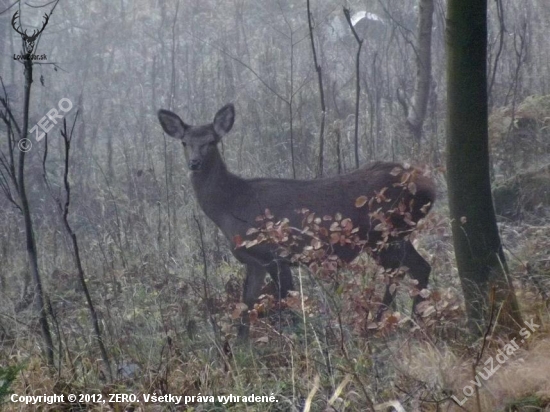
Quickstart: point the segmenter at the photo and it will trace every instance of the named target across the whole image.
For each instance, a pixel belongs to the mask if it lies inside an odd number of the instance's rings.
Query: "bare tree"
[[[27,255],[35,288],[35,309],[38,317],[45,346],[44,350],[49,366],[54,366],[53,342],[47,317],[47,311],[38,260],[36,242],[32,219],[30,202],[27,196],[25,180],[25,160],[26,152],[30,143],[27,138],[29,127],[29,114],[31,87],[33,80],[33,61],[29,58],[24,60],[24,72],[25,78],[23,116],[22,127],[19,127],[12,113],[6,96],[0,100],[4,110],[0,115],[8,130],[7,136],[8,142],[8,153],[1,153],[1,165],[3,169],[2,175],[4,195],[19,209],[23,216],[26,239],[26,247]],[[16,162],[14,152],[19,146],[19,156]],[[32,53],[32,50],[27,53]]]
[[[113,377],[109,359],[99,324],[99,318],[87,284],[79,246],[78,239],[69,221],[69,211],[71,200],[71,186],[69,180],[69,174],[71,145],[75,126],[78,116],[77,111],[71,128],[68,132],[66,119],[63,120],[63,128],[61,131],[61,136],[63,140],[63,175],[64,201],[60,198],[55,198],[55,201],[61,214],[63,226],[70,238],[71,242],[74,261],[77,268],[78,278],[82,290],[85,296],[93,327],[94,333],[107,374],[112,381]],[[46,169],[46,165],[48,150],[46,136],[45,143],[45,147],[43,159],[43,176],[52,196],[54,196],[52,188],[49,181]]]
[[[349,9],[345,8],[343,10],[347,22],[358,44],[356,59],[356,91],[355,114],[354,143],[354,147],[355,167],[359,169],[359,149],[358,138],[359,118],[360,96],[361,87],[360,84],[360,56],[361,50],[363,43],[363,39],[360,39],[356,31],[352,22]]]
[[[322,69],[318,61],[317,53],[315,45],[313,29],[314,31],[313,18],[310,7],[310,0],[307,0],[307,9],[309,33],[310,33],[311,47],[313,56],[314,64],[318,79],[319,94],[321,107],[321,118],[319,136],[319,153],[317,173],[318,178],[323,176],[324,150],[324,135],[326,111],[325,98],[324,93],[323,82]]]
[[[416,62],[417,70],[414,92],[411,104],[407,114],[407,123],[416,142],[420,144],[422,133],[422,128],[426,115],[431,86],[431,61],[433,14],[434,10],[434,0],[419,0],[419,10],[417,34]]]

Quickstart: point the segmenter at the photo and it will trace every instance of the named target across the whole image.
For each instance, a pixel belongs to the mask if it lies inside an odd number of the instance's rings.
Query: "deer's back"
[[[404,168],[398,163],[376,162],[347,174],[316,180],[267,179],[252,179],[244,181],[246,186],[231,209],[235,224],[231,231],[233,236],[238,234],[243,236],[248,228],[258,225],[254,218],[264,214],[267,208],[276,219],[288,218],[294,227],[301,227],[303,216],[296,211],[307,208],[321,218],[326,215],[334,216],[338,212],[345,218],[350,218],[355,226],[359,226],[363,233],[370,229],[371,222],[368,206],[356,208],[356,199],[361,196],[366,196],[371,199],[384,190],[384,196],[389,202],[384,201],[380,203],[375,200],[372,204],[370,212],[380,208],[386,210],[395,207],[402,198],[409,204],[412,194],[401,186],[401,175],[394,175],[396,168]],[[435,194],[433,182],[427,177],[417,175],[415,179],[415,210],[413,210],[413,220],[417,220],[423,216],[418,209],[428,202],[433,203]]]

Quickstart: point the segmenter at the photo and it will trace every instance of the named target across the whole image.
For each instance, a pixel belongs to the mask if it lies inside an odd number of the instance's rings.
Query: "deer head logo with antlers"
[[[20,34],[23,40],[23,53],[27,54],[31,54],[33,51],[35,46],[35,42],[38,37],[44,30],[48,22],[49,18],[48,14],[44,14],[44,21],[42,25],[42,28],[38,30],[34,29],[31,35],[27,34],[27,30],[26,29],[23,31],[19,22],[19,11],[16,11],[12,19],[12,26],[16,32]]]

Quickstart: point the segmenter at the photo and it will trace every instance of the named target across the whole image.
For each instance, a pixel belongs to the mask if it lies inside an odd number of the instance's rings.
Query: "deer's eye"
[[[185,147],[188,145],[183,141],[182,140],[182,145]]]

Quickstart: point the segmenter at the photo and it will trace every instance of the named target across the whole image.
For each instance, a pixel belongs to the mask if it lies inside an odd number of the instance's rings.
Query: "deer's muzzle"
[[[190,170],[195,171],[199,170],[201,167],[202,163],[200,159],[192,159],[191,161],[190,159],[189,166],[188,164]]]

